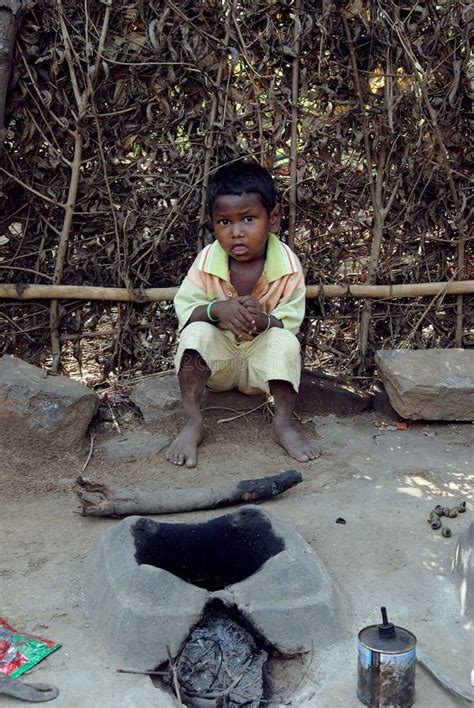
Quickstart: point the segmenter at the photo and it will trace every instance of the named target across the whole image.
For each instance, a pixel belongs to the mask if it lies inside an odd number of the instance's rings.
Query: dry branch
[[[299,71],[300,55],[300,51],[301,45],[300,41],[301,27],[300,12],[301,8],[301,0],[295,0],[294,11],[294,55],[292,63],[292,87],[291,100],[292,104],[291,121],[290,167],[289,210],[288,235],[288,244],[294,249],[294,243],[296,223],[297,201],[297,186],[298,124]]]
[[[297,470],[289,470],[270,476],[223,485],[185,489],[163,490],[141,490],[111,489],[104,485],[93,482],[80,476],[77,480],[79,487],[77,492],[82,504],[81,515],[86,516],[109,516],[120,517],[137,514],[149,514],[154,515],[183,512],[201,509],[213,509],[241,503],[253,503],[279,495],[302,481],[302,475]]]
[[[20,0],[1,0],[0,5],[0,151],[2,151],[5,134],[4,120],[6,99],[7,90],[11,71],[13,56],[13,51],[17,27],[16,15],[20,6]]]
[[[207,197],[211,162],[213,151],[214,140],[220,97],[222,80],[224,73],[224,69],[227,62],[227,49],[229,41],[229,32],[227,28],[224,43],[224,53],[220,60],[219,65],[209,119],[209,127],[206,132],[205,143],[205,155],[202,186],[201,202],[199,214],[198,237],[198,249],[200,249],[205,245],[204,236],[204,231],[206,223],[207,209]],[[225,122],[225,112],[222,116],[222,121]],[[226,14],[226,26],[228,22],[228,18]]]

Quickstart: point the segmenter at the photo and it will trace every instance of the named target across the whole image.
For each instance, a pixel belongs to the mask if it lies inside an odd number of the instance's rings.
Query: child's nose
[[[240,221],[233,223],[232,232],[232,237],[234,238],[238,238],[242,236],[243,232],[242,223]]]

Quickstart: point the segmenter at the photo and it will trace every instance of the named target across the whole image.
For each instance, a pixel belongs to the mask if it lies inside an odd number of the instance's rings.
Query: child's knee
[[[202,358],[201,354],[195,349],[190,348],[184,350],[181,357],[181,366],[182,368],[185,364],[189,366],[198,366]]]
[[[203,337],[207,338],[215,336],[216,327],[208,322],[203,322],[197,321],[189,324],[180,332],[180,342],[182,342],[189,338],[194,337]]]
[[[204,322],[192,322],[183,329],[180,333],[178,352],[180,355],[185,351],[189,349],[196,350],[200,352],[205,352],[209,347],[209,343],[214,341],[218,332],[212,324]]]
[[[196,371],[197,375],[201,372],[214,373],[220,366],[220,361],[225,361],[230,357],[227,350],[224,332],[210,323],[200,322],[193,322],[182,330],[178,347],[175,358],[175,369],[181,373],[187,359],[187,370]],[[195,352],[192,356],[189,352]]]
[[[182,377],[187,375],[196,376],[206,375],[208,377],[210,374],[210,370],[200,353],[194,349],[185,349],[181,357],[179,364],[179,369],[178,374]]]
[[[296,336],[290,331],[280,328],[272,328],[266,333],[268,336],[265,344],[268,351],[276,356],[287,357],[292,359],[300,356],[300,345]]]

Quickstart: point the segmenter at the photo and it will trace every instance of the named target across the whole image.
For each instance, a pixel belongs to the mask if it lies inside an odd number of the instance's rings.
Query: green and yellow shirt
[[[251,294],[259,301],[263,310],[281,320],[285,328],[297,335],[305,312],[305,286],[304,277],[300,261],[290,248],[279,240],[273,233],[268,237],[266,257],[263,271]],[[238,293],[230,281],[228,256],[217,240],[200,251],[182,283],[174,299],[174,304],[179,323],[179,332],[186,325],[194,309],[201,305],[206,305],[213,300],[224,300],[238,297]]]

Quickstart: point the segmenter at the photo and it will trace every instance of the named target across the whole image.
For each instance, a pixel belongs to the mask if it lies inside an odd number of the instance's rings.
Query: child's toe
[[[306,452],[310,460],[314,460],[320,456],[321,452],[320,448],[314,445],[313,444]]]

